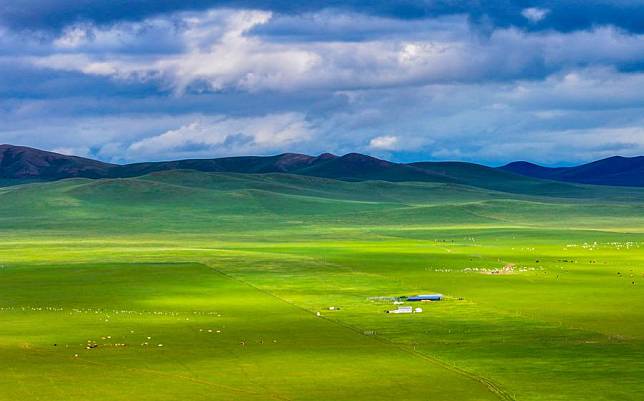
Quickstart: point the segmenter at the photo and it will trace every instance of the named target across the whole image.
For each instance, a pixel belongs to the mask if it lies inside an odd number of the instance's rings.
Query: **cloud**
[[[329,96],[324,92],[315,97],[306,92],[301,99],[292,94],[284,97],[269,93],[259,93],[227,101],[232,94],[171,96],[167,99],[145,98],[84,99],[0,100],[0,142],[20,144],[50,149],[59,149],[116,162],[258,154],[273,154],[290,151],[313,154],[329,151],[339,154],[358,151],[402,161],[457,159],[497,164],[517,159],[548,163],[588,161],[598,156],[618,153],[631,156],[644,152],[640,147],[623,144],[637,144],[638,127],[644,126],[644,74],[624,73],[609,69],[589,69],[553,75],[545,80],[528,80],[511,83],[491,83],[483,85],[468,83],[439,84],[416,87],[367,89]],[[398,139],[394,149],[380,149],[370,146],[375,132],[387,132]],[[612,141],[611,136],[621,130],[632,130],[631,138],[621,137]],[[571,141],[572,135],[580,139],[584,133],[592,133],[593,142],[582,140]],[[272,112],[261,114],[270,103]],[[374,141],[374,145],[383,145],[382,141]]]
[[[377,150],[396,150],[398,146],[399,141],[398,137],[394,136],[387,135],[385,136],[379,136],[371,139],[369,143],[369,148]]]
[[[595,160],[616,155],[634,156],[644,154],[644,129],[639,126],[626,126],[626,127],[565,130],[537,132],[532,134],[529,140],[517,140],[504,143],[491,143],[483,144],[479,150],[480,154],[491,159],[508,160],[519,160],[522,155],[531,154],[536,155],[541,163],[551,164],[572,163],[580,161]]]
[[[148,137],[133,143],[127,147],[126,152],[130,157],[153,157],[172,158],[193,157],[197,155],[209,157],[233,154],[263,154],[271,152],[309,140],[312,136],[313,129],[310,123],[305,120],[304,116],[293,113],[287,113],[251,118],[232,118],[222,116],[197,120],[176,129],[169,130],[159,135]]]
[[[272,45],[247,35],[249,30],[270,20],[271,13],[256,11],[220,11],[211,11],[200,15],[189,14],[178,16],[171,21],[152,20],[134,24],[121,24],[105,29],[97,27],[75,27],[65,32],[54,41],[55,45],[66,48],[67,52],[57,52],[50,55],[31,57],[31,62],[37,67],[68,71],[77,71],[89,75],[108,76],[123,80],[148,81],[153,80],[177,93],[184,93],[187,89],[216,91],[231,87],[253,91],[259,89],[288,89],[304,78],[318,60],[319,56],[303,48],[295,49],[282,45]],[[181,26],[173,40],[168,40],[168,48],[177,47],[179,52],[165,53],[168,49],[160,49],[158,53],[131,55],[128,44],[128,37],[138,43],[141,39],[136,32],[144,32],[148,37],[149,31],[141,26],[157,31],[173,23]],[[97,52],[106,46],[110,51]]]
[[[505,20],[497,14],[479,18],[473,13],[449,11],[405,15],[356,7],[328,9],[319,4],[299,10],[259,5],[250,9],[175,7],[170,11],[126,15],[109,21],[96,18],[74,18],[54,30],[16,29],[0,22],[0,141],[59,150],[116,162],[250,154],[265,154],[292,151],[307,153],[363,151],[399,160],[456,158],[497,164],[517,158],[545,162],[582,161],[613,152],[633,155],[640,151],[637,126],[644,126],[644,36],[611,23],[588,24],[584,29],[555,29],[553,24],[563,24],[561,7],[553,2],[536,2],[531,7],[547,11],[536,24],[521,13],[526,7],[507,7]]]
[[[131,0],[126,2],[122,0],[22,0],[18,3],[13,0],[0,0],[0,25],[6,25],[17,30],[29,30],[56,31],[78,22],[87,22],[99,25],[111,25],[122,22],[138,21],[149,18],[181,12],[201,12],[212,8],[225,9],[235,8],[260,10],[282,15],[318,14],[332,7],[337,14],[358,14],[407,21],[438,18],[446,16],[463,15],[476,24],[498,28],[516,27],[522,29],[538,29],[568,32],[589,29],[594,26],[611,25],[630,32],[644,33],[644,10],[641,1],[585,0],[581,8],[577,2],[554,0],[536,0],[530,2],[530,8],[550,10],[548,18],[537,24],[521,15],[527,2],[506,0],[490,0],[486,1],[466,0],[456,2],[452,0],[347,0],[340,2],[331,2],[323,0],[166,0]]]
[[[85,147],[79,147],[75,148],[67,147],[61,147],[59,148],[55,148],[51,149],[51,151],[57,153],[65,155],[77,156],[84,157],[89,157],[90,155],[90,149]]]
[[[526,8],[521,11],[521,15],[523,16],[531,22],[536,23],[542,21],[546,17],[550,10],[542,8],[534,7],[529,7],[531,8]]]
[[[256,29],[270,26],[274,17],[270,12],[242,10],[211,10],[203,13],[176,14],[166,19],[156,18],[131,24],[123,23],[107,28],[92,26],[71,27],[54,40],[54,45],[65,50],[49,54],[32,56],[25,59],[36,67],[108,77],[127,82],[156,83],[160,89],[178,94],[237,90],[253,92],[313,90],[346,91],[355,89],[456,82],[480,82],[543,78],[559,71],[590,66],[614,66],[627,70],[644,63],[644,36],[627,34],[611,27],[597,27],[592,30],[568,33],[549,32],[529,33],[512,28],[495,30],[484,38],[462,18],[423,21],[429,28],[412,35],[387,37],[383,34],[398,22],[355,16],[355,25],[367,24],[371,33],[366,39],[347,41],[273,40],[273,36],[254,35]],[[174,35],[163,37],[157,51],[132,55],[130,46],[152,41],[153,34],[173,25]],[[322,14],[321,21],[330,21],[328,14]],[[309,17],[301,17],[300,24],[304,25]],[[539,13],[533,10],[529,15],[535,16]]]

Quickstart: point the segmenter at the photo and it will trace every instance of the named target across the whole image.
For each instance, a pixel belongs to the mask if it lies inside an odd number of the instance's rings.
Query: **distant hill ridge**
[[[22,146],[0,145],[0,180],[39,180],[44,181],[78,177],[89,178],[116,178],[135,177],[161,171],[187,169],[205,172],[240,173],[286,173],[351,181],[379,180],[397,182],[410,181],[477,184],[477,186],[495,189],[500,186],[510,186],[517,182],[526,182],[527,177],[577,183],[630,186],[644,186],[644,157],[625,158],[617,156],[574,167],[549,168],[526,162],[514,162],[499,168],[494,168],[472,163],[458,162],[432,162],[396,163],[357,153],[351,153],[341,156],[325,153],[318,156],[290,153],[271,156],[248,156],[138,163],[118,165],[80,157],[64,155]]]
[[[97,178],[106,177],[110,170],[117,167],[116,165],[85,158],[65,155],[22,146],[5,145],[0,145],[0,178],[9,179],[30,179],[51,180],[76,177]]]
[[[536,178],[576,183],[604,185],[627,186],[644,186],[644,156],[630,157],[614,156],[578,166],[552,168],[540,166],[529,162],[523,161],[513,162],[499,168],[499,169],[510,172]]]

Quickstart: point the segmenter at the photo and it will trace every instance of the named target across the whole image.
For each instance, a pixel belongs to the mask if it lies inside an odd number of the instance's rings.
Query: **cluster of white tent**
[[[401,306],[394,310],[388,310],[387,313],[398,314],[423,313],[423,309],[419,307],[414,308],[410,306]]]
[[[66,312],[71,315],[74,314],[104,314],[107,316],[124,314],[125,315],[142,315],[165,316],[176,317],[188,315],[201,316],[209,316],[222,317],[220,313],[212,311],[195,311],[187,312],[165,311],[146,311],[124,310],[109,310],[98,308],[73,308],[65,309],[64,307],[52,306],[12,306],[8,307],[0,307],[0,312]]]

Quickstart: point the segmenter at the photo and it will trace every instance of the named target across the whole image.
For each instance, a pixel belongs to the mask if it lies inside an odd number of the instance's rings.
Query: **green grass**
[[[274,174],[264,175],[212,174],[176,171],[129,179],[95,181],[78,179],[0,188],[0,396],[0,400],[431,400],[638,400],[644,398],[644,200],[643,190],[556,184],[556,193],[545,193],[542,187],[516,186],[511,193],[463,185],[431,183],[348,182]],[[447,300],[421,305],[425,312],[411,315],[385,314],[394,304],[372,301],[369,297],[407,295],[441,291]],[[474,270],[499,268],[509,263],[517,265],[514,274],[493,275]],[[88,340],[99,346],[86,350]]]

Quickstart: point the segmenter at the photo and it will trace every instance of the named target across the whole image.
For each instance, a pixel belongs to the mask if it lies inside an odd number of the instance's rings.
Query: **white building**
[[[395,310],[387,311],[387,313],[394,313],[398,314],[405,313],[413,313],[413,308],[410,306],[402,306],[400,307],[399,307]]]

